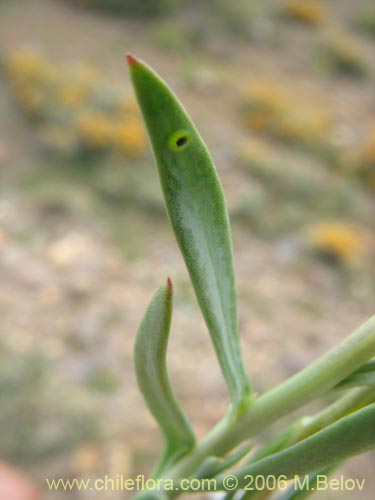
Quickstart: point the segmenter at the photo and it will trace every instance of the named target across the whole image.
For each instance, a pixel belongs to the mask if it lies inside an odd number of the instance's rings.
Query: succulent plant
[[[313,485],[318,471],[328,475],[342,460],[375,448],[375,365],[371,359],[375,354],[375,315],[347,338],[305,369],[263,394],[254,394],[242,358],[238,332],[235,279],[229,220],[222,188],[212,159],[191,118],[168,86],[148,65],[128,54],[130,74],[155,157],[167,211],[219,361],[231,400],[227,414],[200,442],[196,441],[190,424],[174,395],[169,381],[166,364],[167,347],[172,315],[172,283],[170,279],[155,294],[145,314],[137,335],[135,353],[135,365],[139,387],[151,412],[159,424],[165,439],[165,449],[152,477],[159,480],[156,489],[139,493],[140,498],[157,499],[176,498],[180,493],[214,490],[226,492],[226,498],[252,499],[262,490],[262,500],[278,487],[280,500],[305,497],[314,490],[306,491],[306,484],[299,482],[299,477],[307,476]],[[319,398],[336,394],[339,389],[346,392],[315,416],[296,421],[260,448],[253,450],[251,440],[281,418]],[[286,491],[289,479],[294,479],[296,487]],[[183,488],[188,480],[191,488]],[[254,478],[264,479],[254,484]]]

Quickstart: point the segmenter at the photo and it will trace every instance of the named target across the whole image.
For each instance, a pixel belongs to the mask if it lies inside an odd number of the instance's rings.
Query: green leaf
[[[168,378],[166,362],[166,356],[172,312],[172,282],[168,279],[167,285],[160,287],[149,304],[138,331],[135,344],[135,368],[138,384],[150,411],[158,422],[165,438],[165,450],[162,458],[154,474],[158,475],[168,466],[192,449],[196,440],[187,418],[176,400]]]
[[[131,78],[150,138],[159,174],[168,214],[193,284],[197,298],[213,342],[235,409],[239,413],[250,405],[250,386],[247,374],[243,363],[238,334],[236,296],[231,237],[228,215],[221,184],[214,165],[206,146],[186,111],[164,81],[146,64],[128,56]]]
[[[280,451],[285,448],[292,443],[296,435],[300,432],[303,427],[305,420],[304,416],[303,417],[294,422],[279,434],[264,444],[251,455],[246,463],[249,464],[256,462],[270,455]]]
[[[343,381],[336,386],[335,389],[344,389],[352,387],[366,386],[375,388],[375,370],[374,372],[360,373],[351,375],[349,378]]]
[[[375,393],[373,389],[374,388],[364,387],[359,389],[357,388],[350,391],[330,405],[326,407],[314,416],[306,417],[303,420],[304,424],[291,444],[294,444],[312,435],[338,420],[358,410],[375,402]]]
[[[357,410],[375,402],[375,393],[371,388],[367,388],[355,389],[349,392],[313,416],[305,416],[298,419],[277,435],[258,449],[251,455],[246,463],[249,464],[256,462],[270,455],[280,451],[312,435],[338,420]]]
[[[298,442],[303,440],[351,413],[368,405],[374,403],[375,397],[374,391],[366,387],[367,388],[354,389],[312,417],[303,417],[298,419],[277,436],[265,444],[252,455],[246,464],[250,464],[258,461],[270,455],[280,451]],[[255,500],[259,498],[263,499],[265,492],[255,491],[246,491],[239,500]],[[308,496],[308,492],[301,492],[300,496],[296,496],[298,500]],[[310,479],[311,487],[313,487],[313,482],[316,475],[312,474]],[[337,466],[324,469],[325,470],[333,470]],[[283,496],[277,500],[287,500]],[[290,494],[294,491],[292,487],[288,494]],[[324,474],[321,470],[320,474]]]
[[[338,421],[306,439],[291,447],[248,466],[242,468],[234,473],[238,480],[238,489],[243,488],[246,484],[246,476],[268,475],[283,476],[289,479],[299,475],[308,474],[336,463],[350,457],[375,448],[375,404],[372,404]],[[222,481],[226,478],[222,476],[217,479],[217,489],[225,489]]]
[[[279,434],[265,443],[252,454],[246,462],[246,466],[256,462],[266,457],[282,450],[291,445],[295,437],[303,426],[305,420],[304,416],[294,422]],[[254,491],[244,491],[242,496],[240,496],[239,500],[256,500],[260,499],[263,500],[266,490],[262,491]]]
[[[362,366],[334,387],[334,389],[344,389],[352,387],[365,386],[371,387],[375,390],[375,359],[373,359]]]
[[[222,472],[232,467],[242,460],[252,449],[253,445],[248,443],[238,448],[235,452],[228,456],[223,459],[214,472],[214,475],[220,474]]]

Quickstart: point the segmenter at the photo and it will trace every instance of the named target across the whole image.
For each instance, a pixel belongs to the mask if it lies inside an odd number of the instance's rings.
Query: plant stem
[[[235,421],[226,416],[217,425],[197,446],[190,455],[183,459],[177,466],[170,470],[167,477],[176,481],[191,476],[204,459],[209,456],[223,456],[241,442],[264,430],[279,419],[321,396],[375,355],[375,316],[373,316],[356,330],[347,338],[316,361],[281,384],[270,390],[256,399],[252,407]]]

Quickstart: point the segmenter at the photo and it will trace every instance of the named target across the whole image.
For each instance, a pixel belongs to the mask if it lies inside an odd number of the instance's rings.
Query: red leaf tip
[[[170,277],[168,277],[167,280],[167,286],[170,292],[172,289],[172,281]]]
[[[126,54],[126,59],[128,64],[130,65],[134,65],[138,64],[138,62],[136,58],[130,54],[128,54],[130,53]]]

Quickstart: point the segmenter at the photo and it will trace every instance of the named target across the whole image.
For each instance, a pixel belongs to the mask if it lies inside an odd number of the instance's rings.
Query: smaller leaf
[[[201,478],[206,477],[211,477],[215,476],[228,469],[232,467],[242,460],[250,451],[253,445],[248,443],[243,446],[239,447],[240,448],[228,456],[221,459],[220,458],[211,456],[206,459],[198,470],[197,477]]]
[[[295,437],[297,436],[303,427],[307,418],[303,417],[297,420],[290,425],[278,435],[273,438],[258,449],[249,458],[247,464],[254,463],[268,456],[278,452],[284,449],[294,442]]]
[[[368,362],[363,365],[354,372],[355,373],[360,373],[371,372],[375,371],[375,357]]]
[[[372,404],[338,421],[295,445],[287,449],[244,467],[233,474],[238,480],[238,490],[244,487],[248,476],[266,475],[284,476],[289,479],[299,475],[308,474],[332,465],[352,456],[371,450],[375,447],[375,404]],[[225,476],[220,476],[217,480],[217,489],[224,489]]]
[[[248,443],[243,446],[239,447],[240,448],[230,455],[224,458],[218,466],[214,473],[216,475],[232,467],[242,460],[251,450],[253,445]]]
[[[135,344],[135,368],[138,384],[149,409],[159,424],[165,438],[165,449],[161,460],[153,475],[158,476],[164,468],[174,463],[179,458],[191,450],[195,442],[194,435],[188,420],[175,398],[168,376],[166,362],[166,356],[172,312],[172,283],[168,278],[167,285],[160,287],[149,304],[138,331]]]
[[[197,479],[212,477],[213,475],[213,471],[219,466],[221,462],[220,458],[213,456],[208,456],[203,462],[199,468],[196,474]]]
[[[362,366],[335,386],[334,389],[346,389],[346,388],[362,386],[374,387],[375,391],[375,359],[373,359]]]
[[[279,452],[294,443],[295,438],[303,427],[307,418],[303,417],[295,421],[279,434],[272,438],[255,451],[246,462],[246,466],[259,461],[268,456]],[[265,491],[256,491],[251,490],[247,491],[244,491],[238,500],[258,500],[259,497],[263,500],[263,496],[265,495]]]

